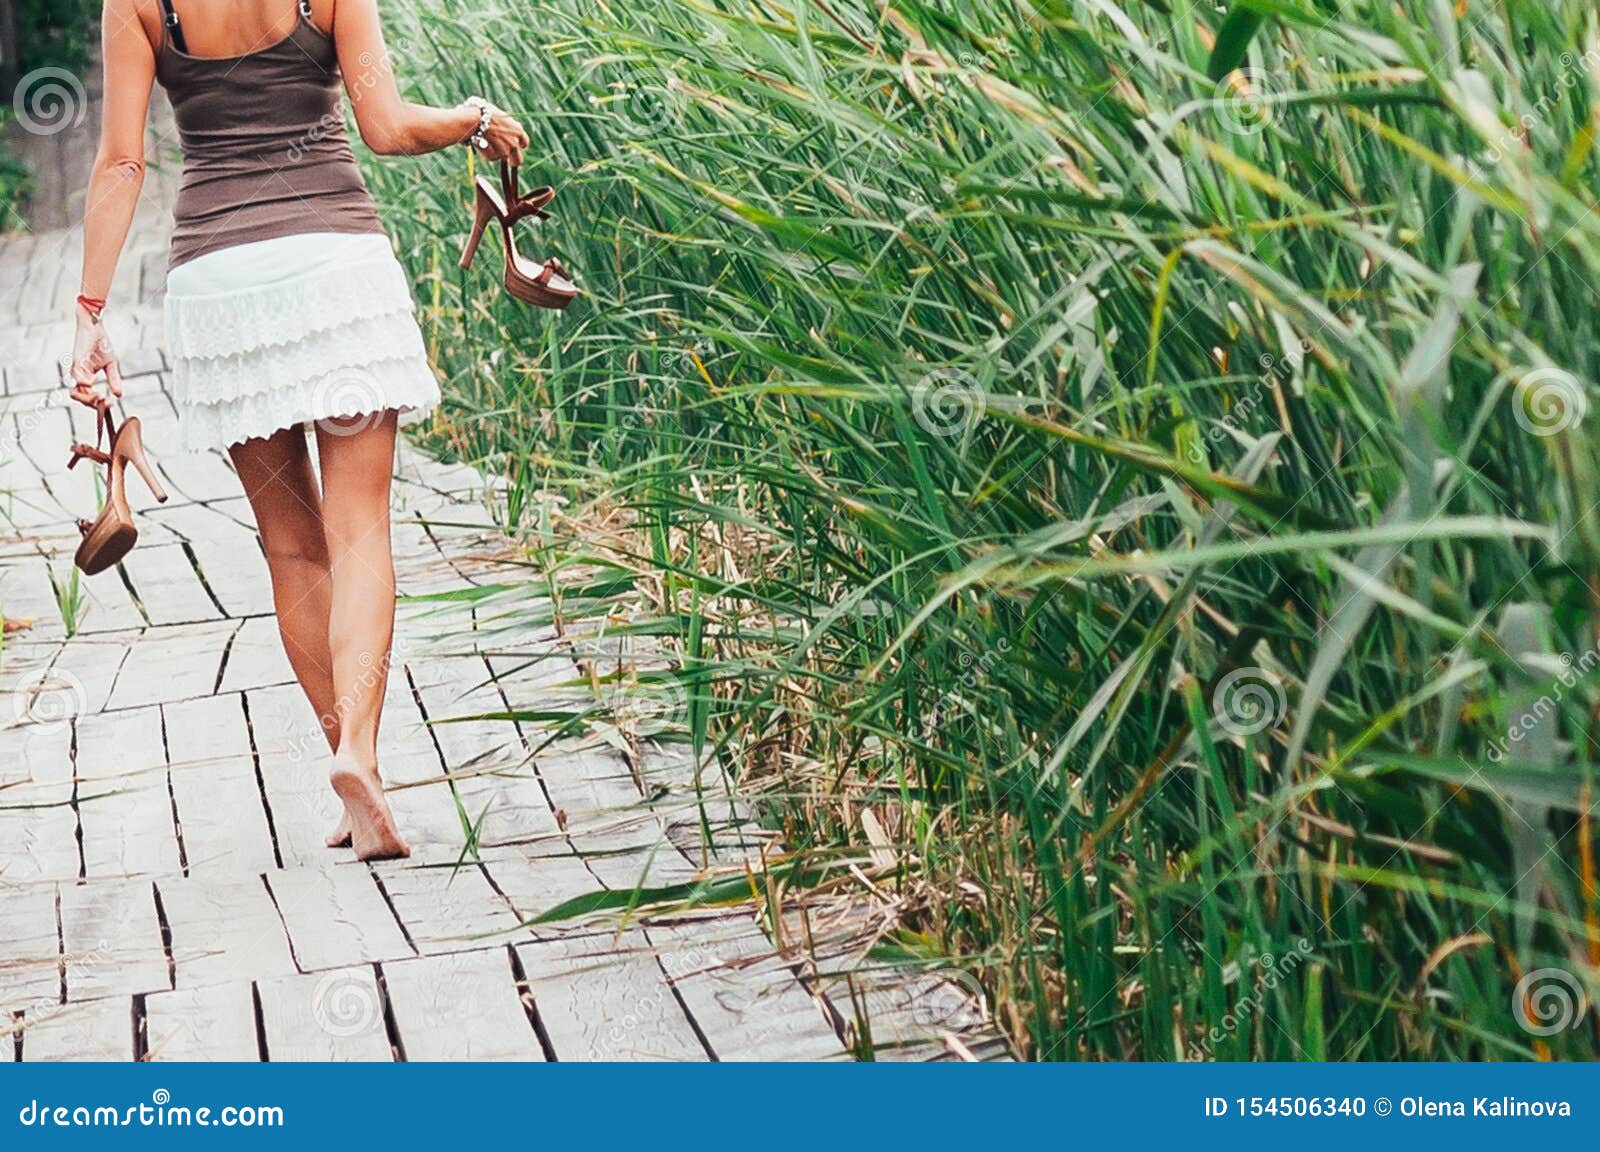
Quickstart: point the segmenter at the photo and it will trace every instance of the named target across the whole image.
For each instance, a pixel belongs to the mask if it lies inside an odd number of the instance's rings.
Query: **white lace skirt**
[[[407,279],[385,235],[315,233],[271,239],[204,254],[169,272],[164,325],[183,448],[194,451],[221,448],[322,419],[371,415],[396,408],[407,423],[436,408],[441,395],[415,318]]]

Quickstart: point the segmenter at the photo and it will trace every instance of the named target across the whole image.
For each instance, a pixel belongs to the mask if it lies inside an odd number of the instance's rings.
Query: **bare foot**
[[[326,839],[326,845],[330,848],[350,847],[352,843],[351,819],[347,810],[342,814],[336,829]]]
[[[402,858],[410,856],[410,848],[399,834],[376,771],[364,769],[348,758],[336,757],[329,777],[333,788],[343,801],[350,827],[352,845],[358,858],[363,861]]]

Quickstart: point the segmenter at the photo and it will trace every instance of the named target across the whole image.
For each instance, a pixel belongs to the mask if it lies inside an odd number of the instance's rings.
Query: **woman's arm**
[[[145,169],[144,139],[151,91],[155,75],[155,55],[139,17],[136,0],[105,0],[102,23],[104,95],[101,137],[87,193],[84,216],[84,256],[80,291],[82,299],[106,300],[142,189]],[[102,370],[114,395],[122,394],[115,358],[100,324],[98,309],[80,304],[76,308],[77,330],[72,365],[75,400],[93,405],[92,383]]]
[[[422,155],[463,143],[479,127],[480,113],[476,107],[436,108],[404,101],[399,93],[381,27],[376,0],[337,0],[334,16],[334,37],[340,64],[362,139],[374,152],[383,155]],[[530,139],[519,122],[509,115],[496,109],[486,135],[490,146],[479,154],[490,160],[508,159],[519,165]]]

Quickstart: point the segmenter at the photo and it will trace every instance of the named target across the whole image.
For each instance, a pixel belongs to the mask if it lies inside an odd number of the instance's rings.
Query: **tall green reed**
[[[1037,1058],[1418,1059],[1594,1056],[1596,1014],[1541,1028],[1539,990],[1593,997],[1600,950],[1591,822],[1599,539],[1587,414],[1596,374],[1596,15],[1580,3],[1270,3],[1233,12],[1065,0],[765,5],[721,0],[508,4],[441,0],[392,12],[394,63],[408,89],[435,102],[481,91],[524,113],[534,137],[528,182],[558,182],[557,218],[522,242],[579,270],[589,296],[560,319],[496,298],[492,272],[453,267],[468,219],[461,157],[370,171],[413,273],[451,401],[432,431],[441,446],[509,477],[513,523],[529,522],[541,489],[636,517],[634,567],[657,595],[655,629],[675,640],[691,700],[689,736],[760,790],[792,846],[827,861],[885,828],[896,860],[875,882],[902,895],[903,918],[881,955],[966,965],[984,976],[1006,1028]]]

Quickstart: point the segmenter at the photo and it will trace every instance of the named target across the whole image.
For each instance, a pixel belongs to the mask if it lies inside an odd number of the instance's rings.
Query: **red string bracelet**
[[[105,307],[106,301],[79,294],[76,299],[76,303],[95,318],[99,318]]]

